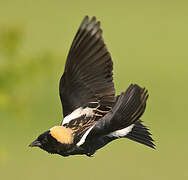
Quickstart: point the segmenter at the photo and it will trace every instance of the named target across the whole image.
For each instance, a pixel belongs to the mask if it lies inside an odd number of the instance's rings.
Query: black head
[[[67,156],[73,153],[75,153],[76,150],[77,152],[77,148],[78,147],[74,146],[73,139],[72,130],[68,128],[66,128],[62,126],[54,126],[54,127],[38,136],[39,137],[28,146],[33,147],[38,147],[50,153],[55,154],[59,154],[63,156]]]
[[[58,153],[59,151],[59,147],[62,146],[56,139],[51,136],[50,131],[50,130],[47,131],[38,136],[39,137],[28,146],[33,147],[38,147],[50,153]]]

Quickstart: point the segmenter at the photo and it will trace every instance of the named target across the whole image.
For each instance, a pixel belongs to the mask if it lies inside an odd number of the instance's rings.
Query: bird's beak
[[[37,140],[33,141],[29,146],[30,147],[38,147],[42,144]]]

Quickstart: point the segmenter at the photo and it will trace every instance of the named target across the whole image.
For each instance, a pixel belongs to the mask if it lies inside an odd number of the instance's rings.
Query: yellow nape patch
[[[58,142],[66,144],[71,144],[73,142],[73,138],[72,131],[70,128],[66,128],[62,126],[55,126],[51,128],[50,131],[51,136],[57,140]]]

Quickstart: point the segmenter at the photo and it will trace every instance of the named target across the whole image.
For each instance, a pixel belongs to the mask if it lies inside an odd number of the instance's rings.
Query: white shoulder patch
[[[76,145],[78,146],[82,146],[80,145],[84,144],[85,141],[87,136],[90,132],[94,126],[94,125],[90,127],[85,133],[80,140]]]
[[[83,109],[82,114],[82,115],[85,114],[87,116],[85,117],[91,116],[95,115],[94,114],[93,110],[95,109],[87,107]]]
[[[93,110],[94,109],[90,108],[87,107],[83,109],[81,106],[80,108],[79,108],[75,110],[70,114],[65,117],[62,123],[62,125],[63,125],[70,122],[70,121],[83,115],[86,115],[88,117],[89,116],[93,116],[94,114]]]
[[[107,136],[112,137],[121,137],[126,136],[130,131],[131,133],[133,126],[134,128],[134,124],[131,125],[127,127],[113,132],[107,135]]]
[[[71,121],[71,120],[81,116],[81,112],[83,111],[83,108],[79,108],[75,110],[70,114],[65,117],[62,123],[62,125],[63,125]]]

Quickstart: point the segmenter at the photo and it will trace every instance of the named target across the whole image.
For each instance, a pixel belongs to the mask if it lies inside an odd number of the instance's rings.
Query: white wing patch
[[[90,127],[85,133],[80,140],[76,145],[78,146],[82,146],[80,145],[84,144],[85,141],[87,136],[90,132],[94,126],[94,125]]]
[[[107,135],[107,136],[112,137],[121,137],[126,136],[130,131],[131,133],[133,126],[134,128],[134,124],[131,125],[123,129],[115,131]],[[85,141],[88,135],[94,126],[94,125],[90,127],[85,133],[80,140],[76,145],[78,146],[82,146],[80,145],[84,144]]]
[[[121,137],[126,136],[130,131],[131,133],[133,126],[134,128],[134,124],[131,125],[123,129],[115,131],[107,135],[107,136],[112,137]]]
[[[75,110],[70,114],[65,117],[62,123],[62,125],[63,125],[70,122],[72,120],[76,118],[78,118],[83,115],[86,115],[88,117],[89,116],[93,116],[94,114],[93,110],[94,109],[90,108],[87,107],[83,109],[81,106],[80,108],[79,108]]]

